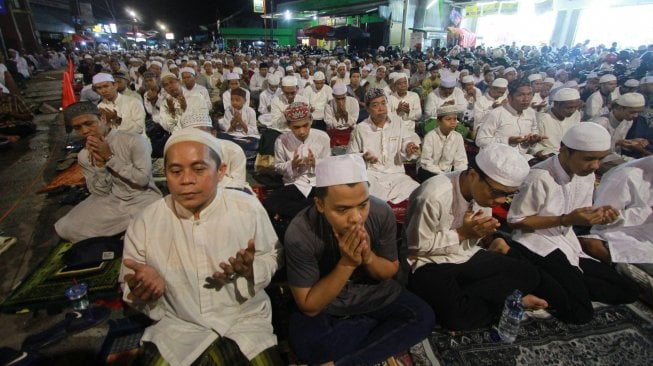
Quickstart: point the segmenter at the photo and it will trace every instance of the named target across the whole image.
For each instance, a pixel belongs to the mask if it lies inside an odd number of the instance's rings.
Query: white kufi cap
[[[297,86],[297,78],[294,76],[285,76],[281,81],[281,83],[282,87]]]
[[[637,108],[645,106],[645,99],[643,95],[639,93],[627,93],[620,96],[616,101],[616,103],[622,106],[626,107]]]
[[[219,140],[209,133],[197,128],[183,128],[172,133],[170,137],[167,141],[164,148],[164,156],[169,148],[174,144],[186,141],[191,141],[198,142],[206,146],[212,150],[222,158],[222,151]]]
[[[519,187],[531,170],[528,163],[521,153],[516,149],[508,145],[497,143],[491,143],[480,150],[476,157],[476,163],[479,169],[489,177],[498,183],[508,187]]]
[[[611,147],[611,137],[608,131],[600,125],[592,122],[581,122],[568,129],[561,139],[562,144],[572,149],[582,151],[608,151]]]
[[[357,154],[345,154],[343,155],[326,157],[318,162],[315,169],[316,181],[316,187],[325,187],[337,185],[364,182],[368,181],[366,166],[362,157]]]
[[[115,82],[115,81],[112,75],[107,73],[99,73],[95,75],[94,75],[92,79],[92,84],[96,84],[104,82]]]
[[[580,99],[580,95],[578,91],[578,90],[571,88],[561,88],[554,94],[553,99],[554,102],[560,102],[567,101],[578,100]]]
[[[456,86],[456,79],[453,77],[445,77],[441,79],[441,81],[440,86],[444,88],[452,88]]]

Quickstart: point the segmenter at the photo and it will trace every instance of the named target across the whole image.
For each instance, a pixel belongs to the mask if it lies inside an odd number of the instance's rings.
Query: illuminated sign
[[[115,23],[105,24],[100,23],[95,25],[92,28],[92,32],[97,33],[117,33],[117,28]]]
[[[173,40],[175,39],[174,34],[175,33],[166,33],[165,35],[165,39],[168,40]]]
[[[266,8],[265,7],[265,0],[253,0],[253,12],[256,13],[265,13]]]

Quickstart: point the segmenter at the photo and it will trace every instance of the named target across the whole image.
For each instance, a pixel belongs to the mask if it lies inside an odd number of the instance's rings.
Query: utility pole
[[[408,8],[408,0],[403,0],[403,18],[401,27],[401,38],[400,43],[401,51],[402,53],[405,45],[405,39],[406,27]]]

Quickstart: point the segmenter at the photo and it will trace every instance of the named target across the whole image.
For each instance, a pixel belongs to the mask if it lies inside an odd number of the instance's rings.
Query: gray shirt
[[[308,289],[332,271],[340,257],[337,241],[334,237],[333,230],[322,214],[317,211],[315,205],[311,205],[297,214],[288,227],[284,242],[289,286]],[[377,309],[394,301],[401,289],[401,285],[393,279],[380,281],[370,277],[363,267],[358,267],[340,293],[323,311],[333,316],[346,316],[365,313]],[[396,230],[396,219],[390,207],[380,199],[370,196],[370,208],[365,227],[370,237],[372,249],[376,255],[393,261],[398,260]]]

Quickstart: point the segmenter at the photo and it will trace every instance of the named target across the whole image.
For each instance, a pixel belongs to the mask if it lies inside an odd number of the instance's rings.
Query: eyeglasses
[[[511,199],[517,194],[519,193],[519,190],[508,192],[493,187],[487,179],[487,177],[482,178],[485,183],[490,189],[490,194],[492,198],[499,198],[503,197]]]

